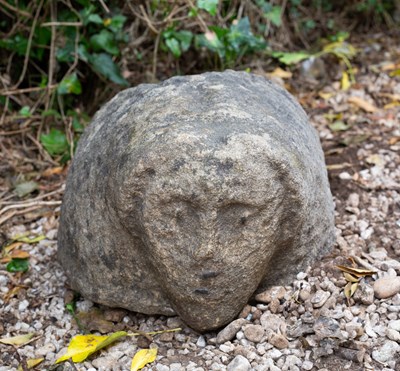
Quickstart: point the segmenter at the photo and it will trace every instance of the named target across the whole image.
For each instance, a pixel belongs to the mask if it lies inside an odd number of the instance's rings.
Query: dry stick
[[[156,79],[157,63],[157,57],[159,44],[161,36],[161,34],[159,33],[156,38],[153,55],[153,64],[152,73],[152,77],[153,83]]]
[[[48,78],[48,82],[47,87],[51,86],[53,81],[54,68],[55,56],[55,47],[56,31],[56,27],[54,24],[56,17],[55,3],[51,1],[50,4],[51,19],[53,24],[52,23],[51,30],[51,41],[50,48],[49,63]],[[47,97],[45,105],[45,110],[47,111],[49,109],[51,92],[49,88],[47,91]],[[40,136],[42,125],[39,128],[38,133],[38,137]]]
[[[6,96],[23,94],[31,92],[39,91],[48,89],[52,90],[56,88],[57,88],[58,84],[54,84],[54,85],[43,87],[37,87],[27,88],[12,90],[4,90],[0,91],[0,95],[2,96]]]
[[[20,85],[24,78],[26,73],[29,60],[33,37],[35,31],[37,20],[38,22],[39,15],[43,5],[44,0],[41,0],[38,7],[33,20],[32,25],[29,36],[28,41],[24,62],[23,69],[20,76],[18,82],[14,85],[13,89],[15,89]]]
[[[15,7],[3,0],[0,0],[0,4],[1,4],[7,8],[11,10],[28,18],[31,18],[32,16],[31,14],[24,11],[20,9]]]
[[[103,0],[99,0],[100,3],[103,8],[108,15],[110,12],[109,8],[107,6],[104,2]]]
[[[55,195],[59,193],[63,193],[65,189],[65,184],[58,189],[42,195],[40,195],[35,198],[30,200],[29,202],[35,202],[51,196]],[[0,204],[5,205],[24,205],[28,202],[26,201],[9,201],[5,202],[0,200]]]
[[[8,210],[24,208],[36,207],[47,206],[54,206],[61,205],[62,201],[34,201],[32,202],[28,202],[24,204],[17,204],[9,205],[0,210],[0,215],[8,211]]]
[[[41,24],[40,26],[43,27],[47,27],[68,26],[72,26],[79,27],[83,26],[83,23],[81,22],[61,22],[53,21],[51,22],[46,22]]]
[[[15,210],[7,214],[1,218],[0,219],[0,225],[4,224],[6,221],[15,216],[27,213],[41,208],[41,206],[36,206],[23,210],[17,211]]]
[[[58,163],[53,160],[52,159],[47,153],[48,152],[44,151],[42,146],[38,140],[34,138],[31,134],[27,134],[27,136],[37,147],[39,151],[39,152],[43,157],[45,159],[52,164],[56,166],[59,165]]]
[[[200,23],[201,27],[202,28],[204,33],[209,32],[209,29],[206,23],[203,19],[199,13],[198,12],[196,16]],[[191,0],[186,0],[189,4],[191,8],[196,8],[196,7]]]

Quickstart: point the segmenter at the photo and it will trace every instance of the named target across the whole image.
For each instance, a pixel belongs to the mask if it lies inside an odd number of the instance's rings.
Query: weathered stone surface
[[[157,85],[143,85],[121,92],[99,111],[81,139],[68,177],[59,231],[59,260],[66,271],[72,287],[94,302],[150,314],[180,315],[187,324],[200,331],[218,328],[234,318],[258,288],[260,292],[270,285],[282,285],[329,249],[334,240],[333,221],[333,204],[318,136],[308,122],[306,114],[287,92],[262,77],[242,72],[227,71],[223,73],[209,73],[197,76],[175,77]]]

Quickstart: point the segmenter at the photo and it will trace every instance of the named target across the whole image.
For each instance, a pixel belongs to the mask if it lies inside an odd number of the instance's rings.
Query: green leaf
[[[310,58],[313,55],[309,53],[304,51],[299,51],[301,52],[294,52],[290,53],[282,52],[274,52],[273,51],[272,56],[276,58],[282,63],[286,65],[290,65],[295,64],[303,60]]]
[[[90,59],[90,55],[88,51],[87,52],[87,47],[83,44],[79,44],[78,49],[78,55],[80,59],[87,63],[88,63],[89,59]]]
[[[127,17],[126,17],[122,15],[116,15],[111,18],[110,23],[106,26],[110,29],[115,33],[122,30],[123,27],[125,22],[126,22]]]
[[[125,86],[129,85],[127,81],[122,77],[119,69],[117,65],[113,61],[109,54],[101,53],[99,54],[94,54],[90,55],[89,62],[95,71],[117,84]]]
[[[180,47],[182,51],[183,52],[187,51],[190,47],[193,37],[193,36],[192,32],[183,30],[181,31],[175,32],[175,37],[180,43]]]
[[[60,113],[57,110],[53,109],[48,109],[50,110],[43,111],[41,114],[42,117],[47,117],[52,116],[57,119],[61,119],[62,117]]]
[[[333,123],[328,125],[329,127],[333,132],[344,131],[348,130],[351,126],[347,124],[342,121],[338,120]]]
[[[81,85],[76,73],[74,73],[68,76],[67,76],[62,80],[57,88],[57,93],[61,95],[70,94],[74,94],[78,95],[81,94],[82,88],[81,90]]]
[[[90,14],[87,18],[87,23],[103,24],[103,21],[101,17],[97,14]]]
[[[90,41],[91,45],[95,51],[98,51],[103,50],[110,54],[114,55],[118,55],[119,53],[119,49],[114,39],[114,35],[109,31],[104,29],[99,33],[94,35],[90,38]]]
[[[18,196],[21,198],[33,192],[34,191],[39,189],[39,185],[37,182],[31,181],[25,181],[27,182],[22,182],[20,183],[15,186],[15,190]]]
[[[40,140],[44,147],[50,155],[57,155],[65,153],[69,148],[69,144],[66,137],[65,133],[64,133],[59,130],[52,128],[49,134],[43,134],[40,136]]]
[[[29,268],[29,260],[27,259],[22,259],[14,258],[6,265],[6,269],[7,271],[12,273],[19,272],[26,272]]]
[[[31,116],[30,107],[28,106],[24,106],[20,109],[19,114],[24,117],[29,117]]]
[[[165,42],[169,50],[171,51],[175,58],[179,58],[181,55],[181,51],[180,47],[179,42],[177,39],[173,38],[168,38],[170,39],[166,39]]]
[[[218,0],[197,0],[197,7],[206,11],[211,15],[214,16],[216,15],[218,4]]]
[[[279,6],[273,6],[271,10],[269,12],[265,13],[264,14],[265,18],[266,18],[271,21],[271,23],[278,27],[281,26],[282,22],[281,17],[282,8]]]

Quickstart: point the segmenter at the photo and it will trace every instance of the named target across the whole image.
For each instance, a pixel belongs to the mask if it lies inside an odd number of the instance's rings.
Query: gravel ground
[[[103,333],[121,330],[155,331],[182,326],[182,331],[154,336],[152,343],[144,337],[125,338],[90,357],[88,361],[73,366],[68,363],[58,366],[57,370],[129,370],[131,359],[139,348],[158,347],[158,355],[156,361],[143,369],[160,371],[199,370],[400,370],[400,114],[397,106],[383,108],[387,102],[382,94],[400,95],[399,81],[391,78],[379,68],[373,75],[370,70],[361,71],[357,85],[344,93],[334,84],[324,89],[320,97],[304,92],[296,94],[310,114],[311,121],[319,131],[325,151],[336,208],[337,243],[331,254],[304,272],[300,272],[290,286],[271,288],[258,296],[246,306],[238,318],[219,332],[199,334],[182,324],[178,318],[157,317],[100,307],[82,298],[77,300],[77,310],[84,328]],[[65,307],[65,302],[72,293],[66,289],[66,279],[56,260],[58,208],[53,214],[35,221],[31,224],[9,225],[5,232],[10,237],[27,231],[32,236],[45,234],[46,238],[35,244],[23,244],[20,248],[30,253],[30,270],[20,277],[5,270],[5,265],[0,265],[0,338],[29,333],[35,333],[32,343],[17,348],[0,344],[0,371],[16,371],[22,359],[46,358],[36,369],[53,369],[53,362],[65,352],[71,338],[80,332],[76,323]],[[337,265],[351,266],[353,262],[360,268],[372,270],[377,273],[362,278],[352,298],[346,299],[344,291],[347,281]],[[329,128],[332,122],[327,113],[342,113],[342,120],[351,127],[338,133]],[[356,97],[373,105],[374,109],[349,101],[349,97]]]

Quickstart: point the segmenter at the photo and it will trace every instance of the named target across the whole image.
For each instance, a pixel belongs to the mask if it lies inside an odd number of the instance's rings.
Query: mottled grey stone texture
[[[195,76],[175,77],[157,85],[143,85],[121,92],[99,111],[81,139],[68,177],[59,230],[59,260],[66,271],[72,287],[95,302],[149,314],[179,314],[185,322],[196,330],[204,331],[220,327],[233,319],[256,291],[273,284],[283,284],[327,251],[334,242],[333,204],[318,134],[310,125],[304,111],[285,90],[262,77],[242,72],[227,71],[223,73],[207,73]]]

